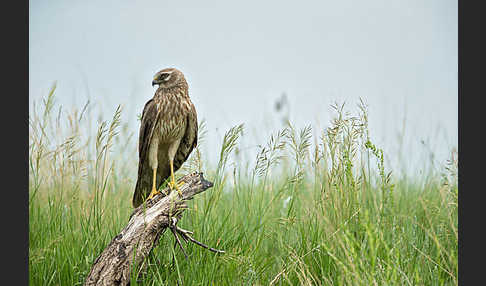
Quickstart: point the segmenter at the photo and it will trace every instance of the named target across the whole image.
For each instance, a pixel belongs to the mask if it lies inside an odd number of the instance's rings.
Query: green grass
[[[457,159],[453,157],[440,174],[431,173],[419,179],[410,176],[396,177],[384,165],[383,151],[373,144],[368,132],[366,107],[360,102],[357,117],[344,110],[344,106],[335,105],[336,117],[318,138],[314,138],[310,127],[298,129],[291,125],[270,136],[253,162],[240,162],[233,156],[244,130],[243,124],[227,131],[221,146],[218,166],[208,166],[199,147],[178,175],[201,170],[215,185],[189,203],[190,209],[186,211],[179,226],[194,231],[195,238],[213,247],[226,250],[225,254],[215,254],[192,244],[185,245],[190,259],[185,259],[180,249],[174,247],[174,239],[168,231],[162,237],[159,244],[145,262],[147,269],[138,281],[134,276],[132,285],[176,285],[178,281],[188,285],[457,285]],[[34,109],[30,116],[29,237],[29,281],[31,285],[81,285],[95,259],[112,239],[126,224],[131,213],[131,199],[134,182],[128,179],[129,165],[136,165],[136,154],[129,162],[120,154],[134,150],[123,150],[126,134],[118,134],[121,124],[120,115],[122,111],[118,109],[110,122],[101,123],[95,135],[81,133],[82,113],[74,110],[62,119],[60,114],[55,114],[54,87],[41,108]],[[200,129],[200,146],[204,144],[204,122]]]

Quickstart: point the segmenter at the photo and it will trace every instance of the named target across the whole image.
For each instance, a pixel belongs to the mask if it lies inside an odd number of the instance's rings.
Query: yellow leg
[[[185,182],[178,183],[180,184],[176,184],[175,179],[175,177],[173,167],[173,160],[170,160],[171,177],[171,181],[169,183],[170,188],[173,189],[175,188],[180,196],[182,196],[182,194],[180,190],[180,185],[181,187],[184,183]]]
[[[151,199],[156,195],[160,193],[161,192],[157,191],[156,186],[156,174],[157,168],[154,168],[153,171],[153,183],[152,190],[148,198],[149,199]]]

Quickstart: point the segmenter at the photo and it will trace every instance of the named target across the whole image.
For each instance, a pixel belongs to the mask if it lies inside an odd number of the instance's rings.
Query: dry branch
[[[204,179],[202,173],[194,173],[185,176],[178,181],[186,182],[180,188],[183,197],[180,197],[176,191],[170,192],[168,187],[162,193],[170,193],[168,196],[158,195],[143,204],[134,210],[126,226],[108,245],[100,255],[96,258],[86,279],[84,285],[128,285],[130,282],[130,274],[133,266],[137,267],[150,252],[157,243],[161,234],[163,234],[167,228],[170,228],[183,252],[187,256],[177,235],[178,233],[186,242],[190,241],[214,252],[222,253],[223,251],[211,248],[191,237],[192,232],[177,227],[177,222],[181,219],[182,213],[187,207],[184,201],[192,199],[195,195],[200,193],[213,186],[212,183]]]

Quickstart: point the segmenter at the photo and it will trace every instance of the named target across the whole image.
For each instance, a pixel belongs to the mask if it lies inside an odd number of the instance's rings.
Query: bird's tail
[[[152,172],[151,171],[147,172],[141,172],[141,175],[138,176],[132,200],[132,204],[134,208],[140,206],[146,199],[149,196],[152,189]],[[160,165],[157,174],[156,182],[157,182],[156,188],[159,189],[165,180],[169,178],[170,174],[170,168],[161,166]]]
[[[142,204],[145,199],[146,194],[147,196],[146,192],[143,192],[143,189],[147,189],[150,190],[150,186],[149,184],[147,188],[147,184],[142,183],[143,178],[138,178],[136,184],[135,189],[132,200],[132,204],[134,208],[136,208]]]

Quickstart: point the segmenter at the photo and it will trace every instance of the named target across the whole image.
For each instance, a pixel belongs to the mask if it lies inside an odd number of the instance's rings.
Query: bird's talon
[[[152,190],[148,198],[146,199],[151,199],[157,195],[161,193],[155,189],[152,189]]]
[[[182,187],[185,183],[184,181],[181,181],[177,183],[169,181],[168,186],[172,189],[176,188],[175,189]]]
[[[169,186],[171,190],[177,190],[178,194],[182,197],[182,193],[180,189],[185,183],[184,181],[181,181],[177,183],[171,181],[171,182],[168,183],[168,187]]]

